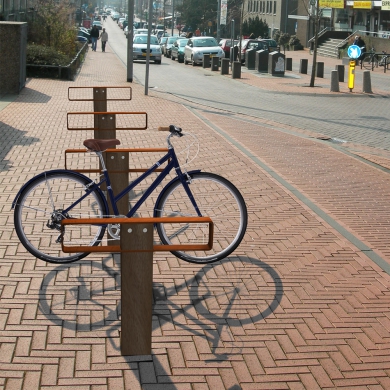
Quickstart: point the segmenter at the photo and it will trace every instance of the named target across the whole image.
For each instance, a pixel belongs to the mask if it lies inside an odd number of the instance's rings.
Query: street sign
[[[355,45],[351,45],[348,49],[348,54],[349,58],[356,59],[358,59],[361,55],[361,48],[359,46]]]

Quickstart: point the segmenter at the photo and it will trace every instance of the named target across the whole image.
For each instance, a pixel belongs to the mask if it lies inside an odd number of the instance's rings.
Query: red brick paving
[[[361,251],[310,209],[303,201],[253,161],[190,112],[184,116],[182,105],[153,96],[144,96],[142,86],[132,83],[133,99],[131,103],[110,104],[112,111],[132,110],[149,112],[149,130],[145,132],[118,132],[123,146],[162,146],[166,135],[156,132],[158,125],[167,125],[172,117],[179,118],[177,124],[185,129],[194,129],[201,140],[201,153],[191,165],[225,175],[240,188],[249,207],[249,228],[243,243],[231,258],[216,265],[201,266],[185,263],[168,254],[155,254],[154,278],[153,354],[142,361],[133,357],[122,357],[119,352],[120,312],[119,268],[117,260],[108,255],[90,255],[87,260],[64,266],[47,264],[28,255],[16,237],[10,205],[21,184],[38,172],[63,166],[64,148],[80,148],[88,132],[66,131],[66,112],[92,110],[91,103],[67,102],[68,86],[125,85],[125,70],[114,55],[89,52],[76,83],[37,79],[30,80],[18,99],[0,112],[3,151],[0,176],[1,222],[0,238],[0,389],[179,389],[192,390],[376,388],[388,390],[390,367],[390,278]],[[387,174],[366,165],[322,143],[275,130],[260,120],[240,131],[240,116],[226,120],[222,116],[202,113],[207,118],[362,241],[389,262],[387,194],[390,190]],[[243,82],[255,82],[248,76]]]

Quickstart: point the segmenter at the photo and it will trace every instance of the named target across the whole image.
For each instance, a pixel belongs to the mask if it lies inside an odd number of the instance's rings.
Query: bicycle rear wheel
[[[235,250],[243,239],[247,225],[247,209],[243,197],[234,185],[223,177],[210,173],[199,172],[191,175],[190,189],[202,215],[210,217],[214,224],[214,233],[213,248],[209,251],[172,251],[174,255],[183,260],[195,263],[211,263],[225,258]],[[181,182],[177,180],[164,188],[156,206],[156,217],[189,216],[198,216]],[[206,243],[208,239],[208,229],[206,224],[157,224],[157,231],[161,240],[165,244],[192,244]]]
[[[102,218],[107,214],[106,205],[101,190],[95,190],[66,213],[65,210],[85,194],[86,185],[92,181],[86,177],[69,172],[48,172],[33,179],[30,183],[22,192],[17,200],[14,212],[14,221],[16,232],[23,246],[33,255],[40,259],[54,263],[66,263],[77,261],[90,253],[64,253],[61,249],[61,240],[68,246],[96,246],[101,242],[105,229],[104,225],[73,225],[66,226],[62,238],[60,234],[61,220],[72,218]]]

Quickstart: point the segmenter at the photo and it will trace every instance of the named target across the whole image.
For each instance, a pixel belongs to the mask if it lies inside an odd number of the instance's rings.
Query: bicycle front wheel
[[[95,190],[81,201],[68,211],[63,211],[68,208],[85,194],[86,185],[92,181],[86,177],[65,171],[63,172],[49,172],[34,179],[22,192],[17,200],[14,212],[14,221],[16,232],[23,246],[33,255],[40,259],[54,263],[67,263],[79,260],[90,253],[86,252],[78,253],[63,253],[61,247],[61,242],[68,246],[94,246],[100,243],[105,231],[105,225],[67,225],[62,236],[60,230],[61,220],[72,218],[103,218],[107,211],[101,190]]]
[[[215,174],[199,172],[191,175],[190,189],[202,215],[210,217],[214,224],[214,233],[213,248],[209,251],[172,251],[174,255],[183,260],[195,263],[211,263],[225,258],[235,250],[243,239],[247,225],[247,210],[245,202],[241,194],[233,184],[224,178]],[[156,217],[185,216],[198,216],[181,182],[177,180],[164,188],[156,208]],[[167,224],[157,224],[157,231],[161,240],[165,244],[192,244],[206,243],[208,239],[208,228],[206,224]]]
[[[363,62],[362,63],[364,68],[368,70],[371,70],[372,68],[373,57],[368,55],[363,58]]]

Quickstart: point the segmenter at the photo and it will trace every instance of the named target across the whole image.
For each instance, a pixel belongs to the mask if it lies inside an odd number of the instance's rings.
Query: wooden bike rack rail
[[[63,245],[64,252],[121,252],[121,335],[120,342],[121,354],[134,356],[151,355],[152,343],[152,310],[153,288],[153,252],[160,251],[207,250],[212,249],[214,224],[209,217],[164,217],[160,218],[104,218],[82,219],[66,219],[61,222],[62,231],[67,225],[110,224],[121,224],[120,245],[95,247],[87,246],[67,247]],[[209,239],[207,244],[163,245],[153,245],[153,239],[154,225],[158,223],[207,223],[209,227]]]
[[[142,148],[144,149],[136,148],[127,148],[123,149],[108,149],[104,152],[109,153],[150,153],[163,152],[167,153],[169,149],[165,148]],[[96,168],[82,169],[78,169],[68,168],[67,159],[67,155],[71,154],[84,153],[91,153],[85,149],[66,149],[65,152],[65,169],[70,169],[77,172],[84,173],[100,173],[102,169]],[[142,172],[146,172],[149,168],[130,168],[126,170],[110,170],[110,173],[123,173]],[[156,172],[162,172],[164,168],[158,168],[153,171]]]

